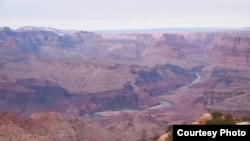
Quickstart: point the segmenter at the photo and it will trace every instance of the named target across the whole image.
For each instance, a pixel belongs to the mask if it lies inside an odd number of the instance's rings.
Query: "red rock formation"
[[[206,105],[212,105],[216,103],[224,101],[225,99],[234,97],[240,95],[246,94],[247,93],[241,90],[236,90],[230,91],[226,92],[228,91],[221,92],[223,91],[218,91],[208,90],[210,91],[205,91],[203,95],[204,96],[203,99],[203,104]]]
[[[20,80],[15,83],[1,83],[0,88],[0,110],[7,112],[13,112],[25,115],[29,115],[35,112],[42,111],[51,111],[63,113],[67,113],[69,109],[75,109],[80,115],[93,112],[105,110],[114,110],[128,108],[138,108],[138,101],[137,94],[130,89],[125,88],[120,90],[109,91],[97,93],[89,94],[70,94],[64,89],[58,86],[51,84],[46,81],[40,81],[31,79],[29,80]]]
[[[185,85],[192,82],[195,78],[195,77],[194,73],[187,70],[185,70],[179,67],[174,65],[166,64],[167,65],[157,66],[153,69],[147,70],[142,70],[133,68],[132,73],[138,75],[137,79],[135,83],[135,84],[141,88],[143,92],[147,92],[151,95],[160,95],[169,91]]]
[[[90,119],[86,118],[78,118],[66,115],[55,113],[37,113],[33,114],[29,117],[23,117],[15,114],[7,113],[0,113],[0,141],[7,140],[18,141],[22,140],[29,141],[37,140],[35,141],[45,141],[43,140],[50,141],[75,141],[82,140],[89,141],[112,140],[117,140],[122,138],[104,129],[99,125],[95,123]]]
[[[250,58],[249,60],[250,52],[250,37],[247,35],[232,35],[228,34],[230,35],[225,35],[221,36],[220,40],[217,41],[214,47],[211,51],[210,55],[217,58],[219,62],[228,63],[238,65],[246,66],[250,66]]]

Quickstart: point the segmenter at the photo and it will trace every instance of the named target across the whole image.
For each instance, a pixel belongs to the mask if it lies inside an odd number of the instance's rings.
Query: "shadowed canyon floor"
[[[47,31],[42,28],[30,30],[24,29],[14,30],[6,27],[1,29],[0,37],[0,140],[35,140],[72,141],[76,140],[93,141],[105,140],[129,141],[144,138],[149,140],[156,134],[163,134],[168,125],[179,123],[197,118],[203,113],[218,110],[224,112],[233,112],[241,115],[250,113],[250,90],[249,86],[250,80],[250,32],[244,30],[219,32],[195,32],[161,33],[143,33],[137,34],[133,33],[96,33],[79,31],[69,32],[58,30]]]

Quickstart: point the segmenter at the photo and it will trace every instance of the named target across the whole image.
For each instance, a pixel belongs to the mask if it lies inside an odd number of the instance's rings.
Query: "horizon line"
[[[210,26],[212,27],[206,26],[202,27],[198,26],[190,27],[157,27],[141,28],[121,28],[99,29],[86,29],[74,28],[76,29],[70,28],[66,28],[50,26],[39,26],[33,25],[35,26],[28,25],[26,26],[20,26],[16,27],[12,26],[0,26],[0,28],[4,28],[7,27],[13,30],[17,30],[23,28],[44,28],[62,30],[68,30],[85,31],[116,31],[137,30],[157,30],[174,29],[246,29],[250,28],[250,26],[234,27],[220,27]]]
[[[21,26],[17,28],[13,28],[9,26],[0,26],[0,30],[4,31],[4,28],[10,28],[5,31],[10,30],[17,32],[34,31],[49,31],[60,34],[70,34],[80,32],[90,32],[98,34],[138,34],[165,33],[188,33],[211,32],[245,32],[250,31],[250,27],[239,27],[241,28],[233,27],[176,27],[148,28],[143,28],[135,29],[137,28],[131,29],[94,29],[90,30],[74,29],[64,29],[59,27],[57,28],[46,26]]]

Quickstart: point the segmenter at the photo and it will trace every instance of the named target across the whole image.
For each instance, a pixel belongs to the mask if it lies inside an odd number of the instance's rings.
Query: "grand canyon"
[[[61,30],[52,28],[26,27],[15,29],[3,26],[0,30],[0,141],[115,141],[136,141],[140,139],[152,140],[153,136],[163,134],[169,125],[178,124],[193,120],[205,113],[216,111],[233,113],[237,115],[250,115],[250,30],[246,28],[229,30],[224,29],[202,30],[181,30],[132,32],[94,32],[71,30]]]

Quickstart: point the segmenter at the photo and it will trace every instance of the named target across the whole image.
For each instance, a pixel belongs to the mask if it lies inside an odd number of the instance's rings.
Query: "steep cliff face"
[[[132,91],[132,90],[125,87],[124,89],[90,94],[91,93],[79,94],[73,94],[68,92],[61,87],[57,86],[45,81],[40,81],[33,79],[28,80],[19,80],[15,83],[1,83],[0,94],[0,99],[1,111],[18,113],[24,115],[29,115],[35,112],[42,111],[51,111],[63,113],[71,113],[75,115],[82,115],[86,113],[90,113],[98,111],[109,110],[117,110],[127,108],[138,108],[138,101],[137,94]]]
[[[216,57],[217,58],[219,62],[225,63],[229,63],[239,65],[246,66],[250,66],[250,62],[249,58],[250,54],[250,36],[246,35],[225,35],[221,36],[220,40],[217,41],[214,47],[211,51],[211,53],[210,53],[212,57]]]
[[[218,40],[220,40],[222,33],[205,33],[199,32],[201,33],[184,33],[183,35],[188,42],[198,45],[203,48],[212,47],[215,45]]]
[[[39,48],[41,45],[50,43],[59,39],[59,36],[51,32],[45,31],[35,31],[21,32],[17,32],[10,30],[8,31],[4,31],[0,32],[0,38],[1,46],[4,47],[8,47],[17,48],[24,52],[37,52]]]
[[[152,35],[148,34],[131,34],[105,35],[99,35],[89,32],[76,32],[69,34],[64,34],[60,35],[54,32],[50,31],[37,30],[21,31],[18,32],[11,30],[2,30],[0,33],[0,43],[2,52],[9,56],[19,56],[24,53],[29,53],[44,58],[50,58],[57,59],[77,57],[80,58],[90,58],[90,57],[112,61],[116,60],[117,61],[129,63],[137,63],[150,64],[150,62],[142,62],[141,60],[147,60],[147,57],[151,56],[151,62],[155,62],[160,59],[166,58],[171,59],[185,59],[189,60],[194,59],[194,60],[201,59],[201,62],[208,62],[201,57],[212,58],[216,58],[216,61],[223,63],[231,63],[245,66],[249,66],[249,33],[245,32],[231,32],[225,33],[221,32],[215,33],[176,33],[168,34],[170,33]],[[6,51],[11,50],[13,51]]]
[[[47,30],[32,30],[16,31],[9,29],[11,30],[4,30],[0,31],[0,40],[2,44],[2,45],[6,46],[10,45],[8,44],[9,42],[7,41],[12,41],[12,43],[11,44],[25,52],[30,51],[39,51],[40,48],[45,45],[48,45],[56,47],[69,48],[74,47],[78,44],[91,39],[93,38],[97,38],[101,37],[94,33],[81,31],[69,34],[64,34],[60,35],[55,32]]]
[[[167,92],[168,91],[185,85],[190,83],[195,79],[195,75],[194,73],[190,71],[174,65],[169,64],[165,64],[167,65],[157,66],[149,70],[145,69],[139,69],[133,68],[131,69],[131,73],[139,75],[136,79],[135,85],[139,86],[142,90],[142,91],[147,92],[151,95],[160,95]]]
[[[215,80],[214,81],[214,82],[210,87],[210,88],[204,91],[203,95],[200,99],[209,111],[219,110],[220,111],[234,112],[240,114],[248,113],[250,109],[248,108],[249,98],[249,85],[250,81],[249,76],[249,69],[245,68],[225,67],[216,67],[211,73],[211,79]]]
[[[129,71],[129,66],[125,65],[117,65],[94,59],[86,59],[88,60],[78,58],[74,59],[51,60],[47,59],[43,59],[36,56],[30,56],[26,57],[13,60],[4,62],[0,70],[0,74],[4,75],[9,81],[14,82],[20,79],[29,79],[46,80],[52,83],[62,87],[68,91],[72,93],[85,92],[92,93],[122,89],[124,84],[128,82],[133,81],[134,77]]]
[[[155,46],[158,47],[158,53],[166,57],[173,58],[177,58],[181,59],[186,58],[192,59],[193,56],[197,56],[202,55],[200,56],[211,58],[215,58],[218,63],[225,63],[238,65],[245,66],[249,66],[249,54],[250,38],[249,33],[245,32],[232,32],[224,33],[219,32],[217,33],[191,33],[169,34],[163,34],[160,40],[156,44]],[[206,62],[205,60],[202,61]],[[203,58],[198,58],[201,59]]]
[[[167,64],[163,66],[159,65],[154,68],[150,68],[135,66],[124,67],[121,65],[116,65],[108,69],[115,70],[122,68],[129,69],[129,75],[136,79],[124,83],[122,87],[117,87],[117,86],[110,90],[101,90],[92,92],[76,91],[72,92],[67,90],[69,88],[66,84],[64,87],[60,86],[54,81],[50,81],[50,79],[39,79],[31,78],[27,79],[21,78],[14,81],[16,82],[11,82],[8,77],[3,75],[0,91],[1,91],[0,97],[1,111],[16,112],[22,114],[30,114],[37,111],[54,111],[64,113],[71,113],[77,115],[99,111],[112,110],[117,110],[129,108],[138,108],[141,106],[150,106],[159,103],[152,96],[164,94],[163,93],[181,86],[191,83],[196,77],[193,72],[186,70],[174,65]],[[96,71],[89,81],[85,81],[88,83],[96,77],[98,70]],[[63,78],[57,77],[55,79],[61,79]],[[101,79],[97,79],[100,84]],[[102,84],[103,88],[106,84]],[[93,87],[96,89],[99,87]]]
[[[124,137],[124,140],[137,140],[141,138],[145,139],[146,140],[151,140],[152,136],[156,134],[160,133],[166,129],[167,123],[165,123],[161,121],[156,119],[152,116],[146,112],[145,112],[144,112],[124,111],[119,114],[111,116],[110,118],[103,119],[98,121],[104,128],[116,134],[119,134]]]
[[[1,101],[0,99],[1,111],[19,113],[19,114],[28,115],[34,112],[41,111],[55,111],[65,113],[68,106],[64,103],[62,102],[64,101],[70,97],[70,95],[62,88],[48,83],[35,80],[21,80],[16,83],[1,83],[2,87],[0,89]],[[23,82],[21,81],[26,81],[26,82],[21,83]],[[5,86],[8,85],[8,87]]]
[[[159,40],[157,41],[155,45],[157,54],[165,57],[169,59],[178,59],[183,60],[188,59],[185,61],[195,59],[197,62],[199,59],[202,63],[205,59],[201,57],[206,57],[207,53],[207,52],[211,46],[213,46],[214,43],[218,37],[218,35],[211,34],[205,33],[175,33],[173,34],[163,34]]]
[[[15,58],[19,56],[30,55],[30,54],[35,55],[46,58],[65,58],[70,55],[69,54],[69,53],[65,53],[66,50],[70,52],[71,48],[76,48],[79,44],[84,45],[88,40],[97,39],[99,38],[99,36],[93,33],[89,32],[78,32],[70,34],[58,35],[58,34],[51,31],[41,30],[37,30],[19,31],[19,32],[9,29],[11,30],[8,30],[0,31],[0,46],[3,54],[8,55],[10,59],[11,58]],[[63,55],[64,57],[61,56]]]
[[[235,114],[244,115],[249,114],[250,110],[250,102],[249,104],[250,99],[250,95],[249,90],[247,91],[245,91],[244,94],[241,94],[225,99],[222,101],[209,106],[207,106],[207,110],[210,111],[217,111],[235,113]]]
[[[128,89],[125,88],[123,89],[111,91],[107,91],[98,93],[79,95],[73,95],[72,98],[67,101],[68,103],[77,109],[79,115],[83,115],[86,113],[91,113],[103,111],[116,110],[130,109],[134,109],[139,107],[138,102],[138,98],[137,94],[132,91]]]
[[[208,90],[210,91],[205,91],[203,95],[204,96],[203,99],[203,104],[206,105],[213,105],[213,104],[221,102],[225,100],[226,99],[234,97],[240,95],[246,94],[248,92],[241,90],[226,91],[222,92],[224,91],[218,91]]]

